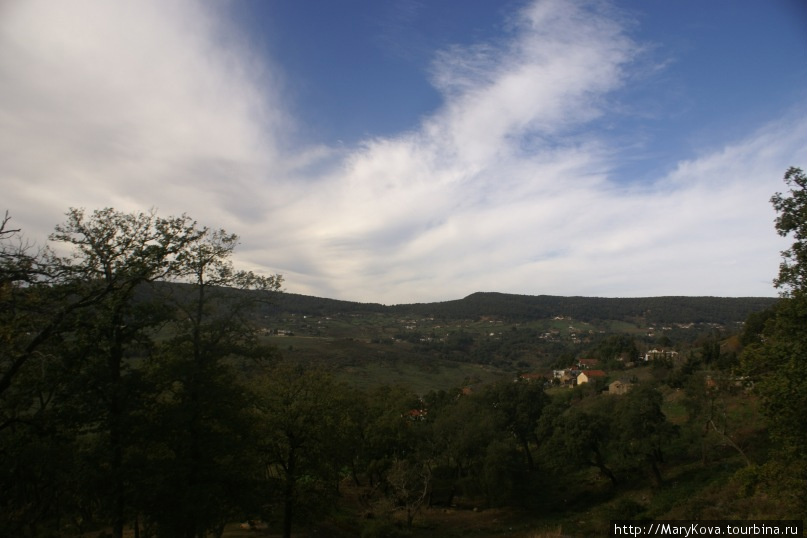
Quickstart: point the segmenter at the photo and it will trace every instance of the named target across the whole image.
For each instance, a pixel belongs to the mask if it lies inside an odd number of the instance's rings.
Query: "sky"
[[[240,235],[235,265],[265,274],[283,274],[287,292],[354,301],[392,304],[454,300],[478,291],[539,295],[622,297],[668,296],[775,296],[772,282],[788,239],[776,236],[770,196],[788,188],[781,179],[789,166],[807,167],[807,3],[802,0],[503,0],[302,0],[0,0],[0,205],[30,240],[41,246],[70,207],[155,212],[162,216],[188,214],[201,224]]]

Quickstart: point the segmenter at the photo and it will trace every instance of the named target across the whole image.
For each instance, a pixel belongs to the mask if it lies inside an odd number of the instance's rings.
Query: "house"
[[[633,384],[628,381],[624,380],[616,380],[609,384],[608,389],[609,394],[620,395],[624,395],[632,388]]]
[[[727,376],[723,375],[716,378],[711,375],[707,375],[705,379],[705,385],[708,391],[726,390],[733,386],[734,387],[743,388],[747,390],[753,388],[753,381],[747,376]]]
[[[425,421],[427,417],[428,411],[425,409],[410,409],[409,411],[402,415],[402,417],[412,421]]]
[[[676,351],[652,349],[645,353],[644,360],[647,361],[658,359],[673,359],[677,358],[678,353]]]
[[[580,373],[577,377],[577,384],[579,385],[590,382],[595,379],[604,379],[606,376],[605,372],[601,370],[589,370]]]
[[[599,364],[599,359],[578,359],[578,367],[582,370],[586,370],[595,367]]]
[[[574,385],[576,379],[581,371],[569,368],[564,370],[560,378],[561,383],[565,385]]]

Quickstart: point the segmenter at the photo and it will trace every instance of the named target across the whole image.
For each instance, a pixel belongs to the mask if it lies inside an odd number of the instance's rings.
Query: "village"
[[[522,373],[517,376],[517,380],[532,382],[543,381],[548,389],[553,386],[572,388],[589,383],[596,384],[604,392],[616,395],[626,394],[635,383],[624,371],[659,359],[676,360],[679,352],[672,350],[660,350],[654,348],[639,356],[636,361],[624,362],[623,369],[610,374],[600,368],[600,360],[593,358],[583,358],[577,359],[576,363],[566,368],[552,370],[551,373]],[[611,379],[618,373],[618,379]],[[622,362],[618,357],[617,361]],[[606,381],[610,381],[606,386]]]

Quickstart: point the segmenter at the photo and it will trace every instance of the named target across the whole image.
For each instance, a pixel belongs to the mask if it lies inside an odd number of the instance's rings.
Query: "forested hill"
[[[561,316],[582,320],[643,320],[649,323],[679,323],[704,322],[727,323],[744,321],[750,313],[763,310],[773,305],[779,299],[766,297],[726,298],[722,297],[682,297],[614,298],[582,297],[534,296],[486,292],[477,292],[462,299],[443,302],[407,304],[388,306],[375,303],[363,303],[344,301],[287,293],[276,293],[269,311],[275,313],[291,313],[307,315],[325,315],[341,313],[378,313],[396,315],[412,315],[451,319],[475,319],[488,316],[511,321],[526,321]]]

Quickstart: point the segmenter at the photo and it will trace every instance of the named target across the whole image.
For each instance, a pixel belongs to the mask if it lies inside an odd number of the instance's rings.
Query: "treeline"
[[[673,297],[627,298],[618,298],[535,296],[480,292],[460,300],[436,303],[395,306],[391,308],[454,319],[475,319],[481,316],[493,316],[512,321],[524,321],[564,316],[583,321],[604,320],[643,320],[647,323],[696,323],[707,322],[720,323],[741,322],[752,312],[770,307],[777,300],[772,298]]]
[[[622,320],[647,324],[680,323],[715,323],[726,324],[744,321],[748,315],[771,307],[778,299],[767,297],[726,298],[722,297],[669,297],[619,298],[536,296],[508,294],[489,292],[478,292],[459,300],[442,302],[405,304],[387,306],[374,303],[361,303],[328,299],[289,293],[278,294],[274,297],[273,303],[264,310],[265,314],[276,315],[288,313],[325,316],[339,314],[385,314],[398,316],[433,317],[441,319],[467,319],[474,320],[488,316],[512,322],[524,322],[562,316],[584,321],[609,320]]]
[[[278,292],[271,295],[271,301],[263,307],[261,311],[263,315],[275,316],[285,314],[324,316],[339,314],[363,314],[384,313],[388,311],[388,307],[375,303],[363,303],[330,299],[284,292]]]

